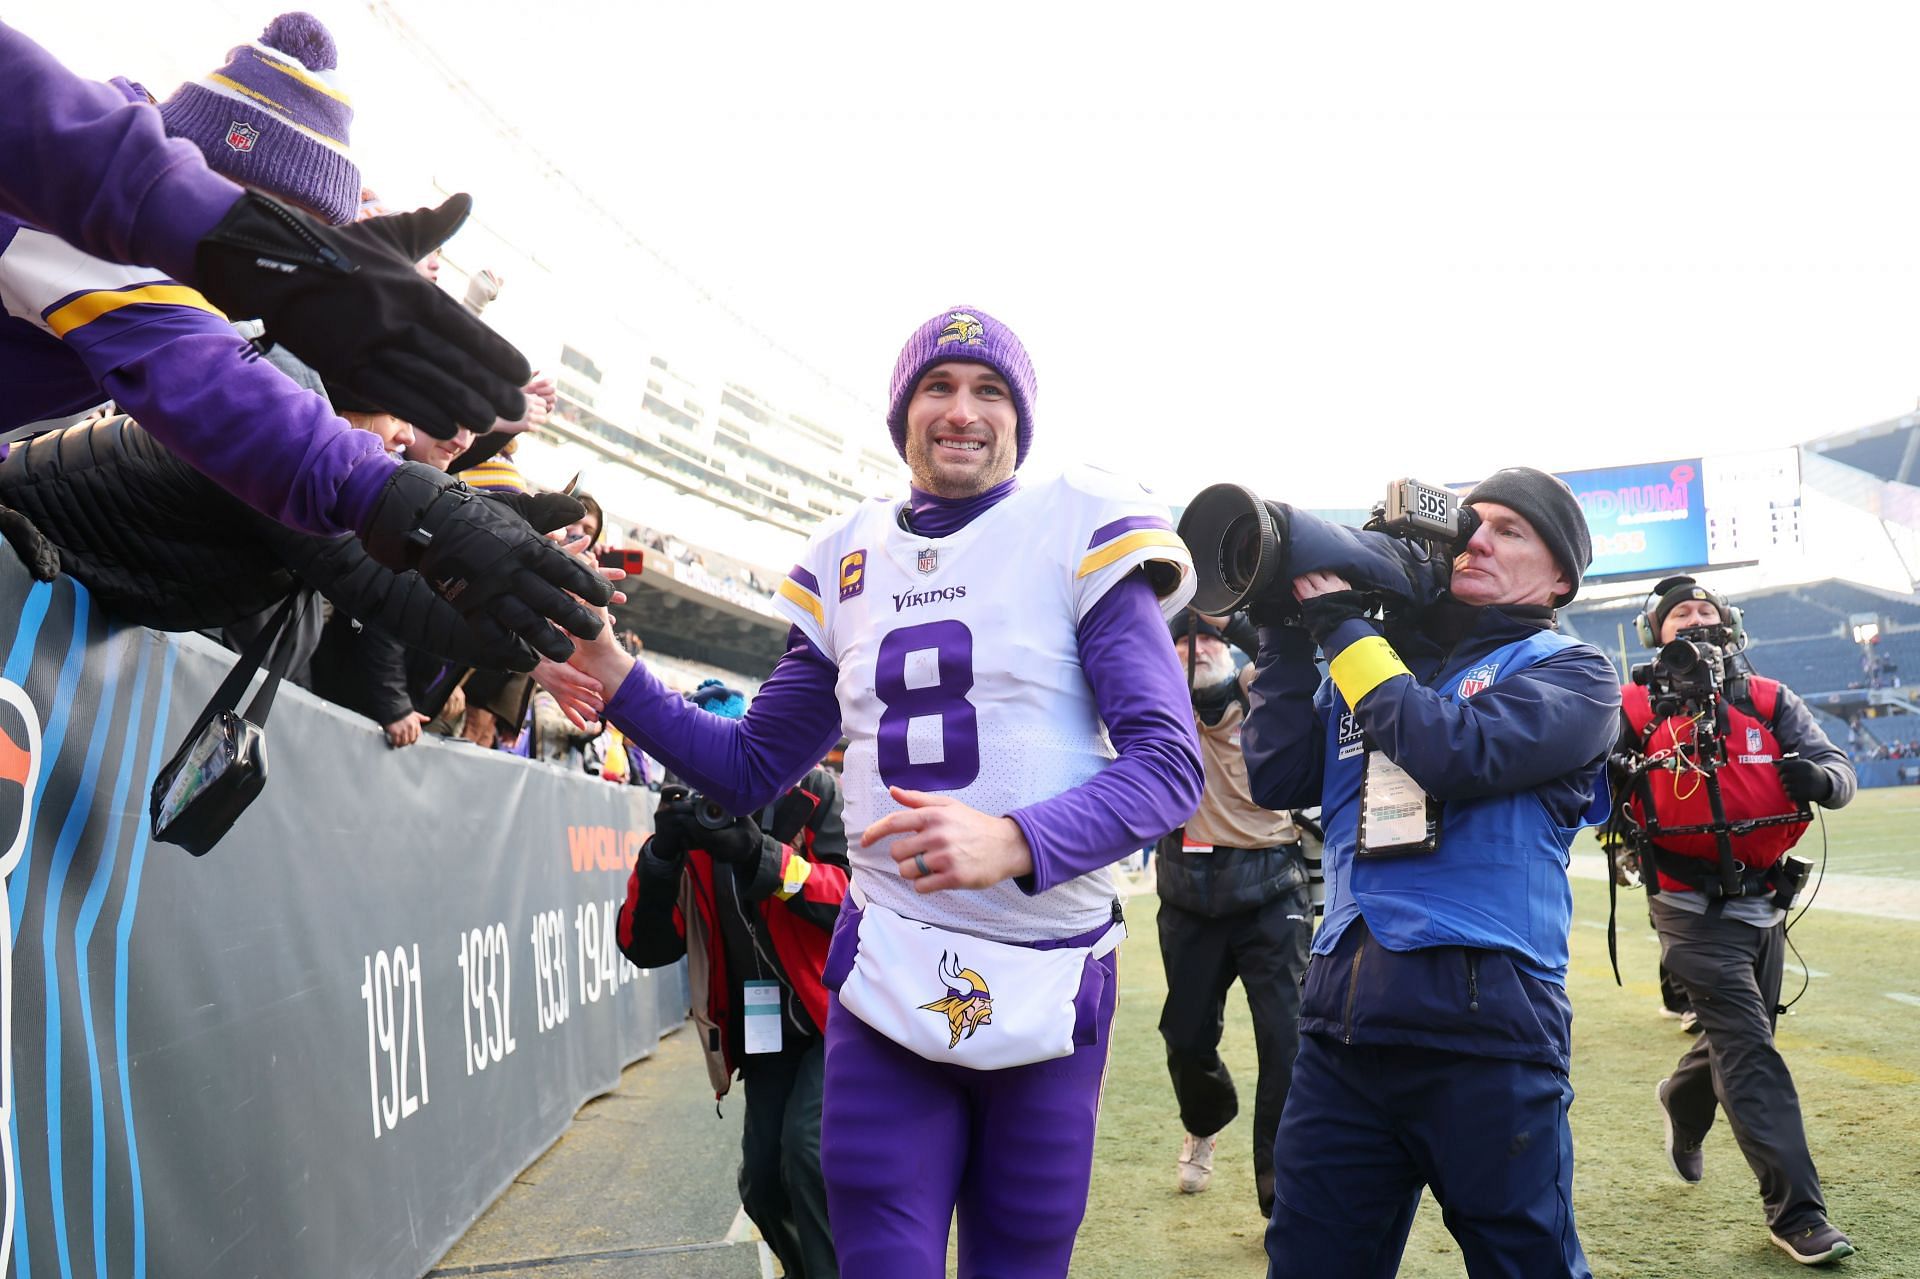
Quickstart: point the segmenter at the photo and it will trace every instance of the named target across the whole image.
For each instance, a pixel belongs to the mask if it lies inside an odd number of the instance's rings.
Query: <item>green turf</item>
[[[1570,989],[1575,1009],[1576,1219],[1596,1277],[1693,1276],[1716,1279],[1804,1272],[1768,1243],[1754,1179],[1722,1122],[1705,1142],[1706,1180],[1695,1188],[1678,1183],[1665,1163],[1653,1090],[1686,1044],[1675,1022],[1656,1016],[1655,944],[1639,898],[1624,898],[1620,931],[1626,989],[1616,988],[1606,961],[1604,884],[1578,880]],[[1792,933],[1815,977],[1806,996],[1782,1022],[1778,1040],[1799,1085],[1809,1136],[1834,1221],[1853,1236],[1862,1253],[1827,1272],[1860,1277],[1920,1275],[1920,924],[1814,910]],[[1106,1089],[1091,1197],[1073,1268],[1075,1276],[1252,1276],[1263,1271],[1262,1230],[1252,1185],[1249,1113],[1245,1112],[1221,1135],[1214,1188],[1201,1196],[1180,1196],[1174,1188],[1180,1133],[1156,1026],[1164,985],[1148,895],[1131,902],[1114,1056]],[[1920,789],[1872,791],[1829,820],[1832,870],[1920,879],[1920,853],[1911,834],[1920,811]],[[1399,1273],[1411,1277],[1464,1275],[1464,1267],[1430,1197],[1424,1201]],[[1253,1049],[1245,1005],[1235,988],[1223,1050],[1250,1106]]]

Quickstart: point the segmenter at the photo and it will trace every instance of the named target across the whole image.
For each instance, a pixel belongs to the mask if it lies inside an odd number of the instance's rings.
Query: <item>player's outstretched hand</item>
[[[863,848],[889,836],[897,836],[888,849],[902,877],[911,882],[916,892],[927,893],[950,888],[983,888],[1033,871],[1032,855],[1022,830],[1011,818],[990,816],[948,796],[897,787],[889,787],[889,795],[904,808],[869,825],[860,837]]]
[[[604,710],[605,694],[599,682],[570,664],[558,663],[543,658],[531,673],[535,682],[553,697],[557,706],[575,728],[584,731],[597,724]]]

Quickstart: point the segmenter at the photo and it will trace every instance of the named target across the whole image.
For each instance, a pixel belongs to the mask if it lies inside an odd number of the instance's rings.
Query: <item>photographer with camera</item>
[[[1702,1031],[1655,1093],[1665,1121],[1668,1160],[1683,1181],[1697,1184],[1705,1174],[1701,1146],[1719,1105],[1759,1183],[1773,1242],[1801,1264],[1822,1264],[1852,1254],[1852,1242],[1828,1222],[1819,1179],[1809,1152],[1795,1086],[1773,1040],[1786,946],[1785,916],[1810,864],[1787,854],[1806,829],[1806,805],[1840,808],[1853,798],[1857,780],[1844,752],[1826,737],[1801,699],[1783,684],[1749,673],[1732,659],[1745,642],[1744,621],[1720,594],[1683,575],[1659,583],[1636,630],[1660,654],[1623,689],[1622,725],[1615,760],[1615,792],[1624,802],[1666,970],[1684,986]]]
[[[1271,1213],[1275,1138],[1297,1052],[1300,991],[1313,925],[1313,911],[1300,834],[1288,813],[1264,810],[1250,796],[1241,743],[1254,667],[1237,670],[1229,644],[1251,654],[1258,641],[1245,614],[1214,620],[1187,609],[1170,623],[1176,654],[1187,671],[1206,785],[1196,814],[1157,845],[1158,934],[1168,990],[1159,1023],[1184,1134],[1176,1183],[1183,1193],[1202,1193],[1211,1183],[1216,1136],[1240,1110],[1234,1080],[1219,1052],[1228,991],[1237,979],[1244,989],[1254,1029],[1258,1068],[1252,1123],[1254,1182],[1262,1218]]]
[[[755,818],[732,818],[712,801],[679,785],[662,787],[653,835],[643,847],[619,915],[617,938],[622,952],[640,968],[662,967],[686,955],[695,1022],[717,1100],[727,1095],[736,1069],[747,1089],[739,1186],[743,1206],[790,1279],[832,1279],[839,1274],[820,1160],[827,994],[821,980],[830,937],[847,891],[848,857],[839,786],[831,771],[817,766]],[[739,719],[747,706],[741,694],[711,680],[688,699],[722,718]]]
[[[1253,609],[1263,629],[1243,743],[1254,801],[1275,811],[1322,804],[1327,903],[1303,990],[1299,1052],[1278,1134],[1274,1207],[1266,1238],[1271,1276],[1386,1276],[1396,1272],[1422,1188],[1431,1185],[1472,1276],[1590,1276],[1573,1224],[1569,1001],[1565,990],[1572,898],[1567,872],[1569,843],[1589,809],[1617,728],[1618,679],[1600,651],[1557,632],[1554,610],[1572,599],[1593,552],[1580,504],[1563,481],[1535,469],[1498,471],[1468,494],[1448,588],[1428,602],[1422,585],[1446,569],[1443,556],[1376,535],[1370,552],[1395,541],[1413,601],[1377,620],[1348,575],[1291,560],[1291,591],[1269,588]],[[1287,537],[1294,548],[1328,542],[1327,525],[1292,510]],[[1324,683],[1313,660],[1316,643],[1330,664]]]

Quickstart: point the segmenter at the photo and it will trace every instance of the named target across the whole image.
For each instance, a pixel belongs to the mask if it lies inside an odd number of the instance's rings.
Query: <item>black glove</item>
[[[586,512],[584,505],[575,497],[557,492],[520,493],[508,491],[488,491],[481,495],[508,509],[540,533],[548,533],[583,519]]]
[[[662,803],[654,814],[655,831],[647,842],[646,851],[654,859],[677,867],[683,862],[687,849],[683,836],[684,827],[693,827],[691,807],[683,804],[684,814],[676,812],[674,805]],[[684,825],[679,819],[683,814],[686,819]]]
[[[606,580],[544,538],[501,501],[484,498],[437,470],[418,463],[403,463],[385,487],[360,535],[369,555],[396,571],[416,570],[461,613],[483,643],[509,645],[516,634],[541,655],[565,662],[574,646],[549,623],[556,622],[584,639],[600,633],[601,617],[571,596],[576,595],[596,606],[608,604],[613,589]],[[515,670],[530,670],[536,664],[529,653]]]
[[[195,286],[231,317],[261,319],[270,338],[284,345],[323,375],[437,438],[451,438],[459,425],[485,433],[499,417],[521,417],[530,367],[520,353],[415,270],[415,264],[454,233],[470,212],[471,197],[457,194],[440,206],[333,228],[254,192],[242,197],[197,248]]]
[[[38,581],[52,581],[60,574],[61,565],[58,550],[26,515],[9,507],[0,506],[0,531],[34,579]]]
[[[688,848],[707,852],[717,863],[735,865],[750,865],[757,861],[765,838],[757,824],[750,818],[739,818],[731,825],[716,831],[697,824],[686,835]]]
[[[1300,606],[1303,624],[1316,643],[1324,648],[1326,640],[1337,627],[1349,619],[1366,617],[1369,601],[1364,593],[1352,589],[1322,594],[1303,601]]]
[[[1781,757],[1772,761],[1788,796],[1797,803],[1822,803],[1832,796],[1833,780],[1823,767],[1811,761],[1796,757]]]
[[[1259,637],[1258,628],[1247,610],[1240,610],[1231,615],[1221,629],[1224,640],[1250,657],[1257,657]]]

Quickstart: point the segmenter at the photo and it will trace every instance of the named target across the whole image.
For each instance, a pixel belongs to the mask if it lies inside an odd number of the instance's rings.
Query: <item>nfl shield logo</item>
[[[1757,754],[1763,749],[1762,732],[1756,727],[1749,726],[1746,730],[1746,736],[1747,750],[1749,754]]]
[[[917,571],[922,574],[931,574],[937,570],[937,550],[933,548],[921,548],[917,555]]]
[[[1458,687],[1459,697],[1470,698],[1490,686],[1499,671],[1497,665],[1484,664],[1471,670],[1464,675]]]
[[[251,151],[259,135],[259,131],[249,124],[233,120],[225,140],[228,146],[236,152],[245,153]]]

